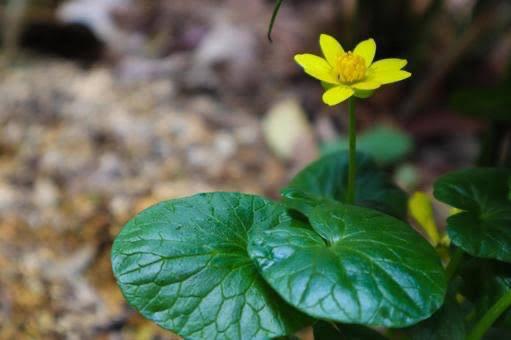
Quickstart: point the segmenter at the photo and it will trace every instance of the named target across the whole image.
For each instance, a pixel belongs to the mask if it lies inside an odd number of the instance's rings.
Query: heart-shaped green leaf
[[[324,203],[310,211],[310,221],[315,231],[284,226],[252,234],[249,243],[249,254],[256,261],[263,276],[278,293],[293,306],[314,317],[341,322],[392,327],[401,327],[413,324],[428,317],[442,305],[446,288],[446,278],[438,256],[432,247],[408,225],[398,219],[371,209],[334,203]]]
[[[348,154],[344,152],[336,152],[325,156],[307,167],[294,177],[287,187],[282,190],[283,195],[290,201],[297,192],[303,192],[321,199],[327,198],[342,202],[346,201],[348,174]],[[369,157],[361,153],[357,153],[356,204],[379,210],[400,218],[405,218],[407,211],[407,199],[406,194],[392,183],[385,173],[381,171]],[[295,206],[293,207],[305,213],[307,206]]]
[[[477,168],[450,173],[441,177],[435,184],[434,196],[439,200],[464,211],[452,216],[447,219],[449,236],[454,244],[473,256],[497,259],[502,261],[511,262],[511,203],[508,199],[508,182],[511,175],[511,170],[492,168]]]
[[[281,225],[289,225],[291,219],[284,209],[278,204],[256,196],[233,193],[210,193],[160,203],[143,211],[126,225],[114,242],[112,253],[113,272],[124,295],[130,304],[146,317],[162,327],[173,331],[189,339],[262,339],[289,334],[305,325],[305,317],[285,303],[264,281],[247,254],[247,240],[250,233],[256,230],[266,230]]]

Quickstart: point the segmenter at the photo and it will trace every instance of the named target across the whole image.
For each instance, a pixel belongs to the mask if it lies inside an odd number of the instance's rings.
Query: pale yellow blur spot
[[[409,209],[410,215],[414,218],[421,228],[425,231],[431,242],[433,246],[437,246],[440,241],[440,237],[434,216],[433,208],[432,203],[430,196],[423,192],[415,192],[409,200]]]

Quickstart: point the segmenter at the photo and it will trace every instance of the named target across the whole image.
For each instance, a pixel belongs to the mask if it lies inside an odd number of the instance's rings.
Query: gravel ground
[[[138,211],[158,201],[212,190],[243,191],[275,196],[277,188],[286,180],[286,166],[272,155],[264,143],[257,118],[248,112],[227,108],[214,97],[206,95],[189,95],[184,101],[172,80],[121,82],[110,68],[98,66],[87,72],[70,63],[47,60],[27,63],[4,71],[0,80],[0,264],[2,271],[0,278],[0,338],[80,339],[99,338],[147,339],[153,336],[173,338],[129,309],[115,284],[110,268],[109,253],[112,240],[126,221]]]

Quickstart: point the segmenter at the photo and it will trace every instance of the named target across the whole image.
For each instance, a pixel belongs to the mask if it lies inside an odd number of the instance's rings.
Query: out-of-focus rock
[[[5,183],[0,183],[0,212],[5,212],[10,209],[15,207],[15,205],[19,203],[23,195],[17,190],[15,186]]]
[[[255,40],[248,30],[228,22],[218,21],[215,25],[202,41],[197,50],[195,56],[195,62],[201,65],[211,66],[215,64],[227,62],[248,62],[255,56]]]
[[[237,150],[236,142],[234,137],[230,133],[222,132],[216,135],[213,143],[215,150],[218,154],[222,160],[226,160],[234,156]]]
[[[130,83],[144,81],[153,81],[159,79],[173,79],[174,81],[182,79],[186,70],[190,68],[190,62],[189,55],[185,53],[182,53],[159,59],[134,56],[130,56],[122,59],[117,66],[117,71],[122,81],[126,83]]]
[[[41,150],[41,168],[48,173],[60,176],[70,176],[75,175],[80,172],[83,168],[93,165],[93,145],[86,131],[82,128],[78,126],[65,128],[58,132],[45,135],[44,142],[44,150]]]
[[[263,131],[266,142],[274,153],[283,159],[288,160],[293,159],[296,151],[296,146],[305,138],[309,138],[312,134],[312,129],[308,121],[304,111],[297,99],[293,98],[286,98],[273,105],[266,115],[263,121]]]
[[[125,54],[134,54],[139,53],[144,42],[143,35],[132,32],[127,32],[121,29],[114,20],[113,13],[116,9],[134,5],[132,0],[71,0],[61,5],[57,12],[58,19],[65,23],[82,24],[90,29],[114,51]]]
[[[96,249],[90,244],[88,244],[74,252],[58,262],[50,261],[42,266],[42,271],[45,277],[49,279],[60,279],[72,281],[74,280],[84,272],[91,263],[96,252]]]
[[[251,65],[257,65],[256,41],[254,33],[243,26],[229,22],[224,20],[218,20],[202,40],[195,52],[193,64],[188,79],[189,86],[198,87],[206,87],[215,88],[225,83],[228,86],[234,88],[245,88],[254,84],[259,80],[258,74]]]
[[[200,181],[181,180],[177,181],[158,183],[152,190],[152,194],[155,199],[160,200],[165,200],[188,196],[203,192],[208,192],[214,190],[211,186],[205,183]]]
[[[56,185],[51,180],[44,178],[40,178],[35,182],[33,194],[33,201],[36,206],[40,209],[44,209],[53,208],[57,206],[60,195],[60,191]]]

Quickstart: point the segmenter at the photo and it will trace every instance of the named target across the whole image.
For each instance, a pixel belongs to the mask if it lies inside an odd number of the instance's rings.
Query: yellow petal
[[[371,38],[372,39],[365,40],[359,43],[355,48],[353,52],[355,54],[360,56],[364,59],[366,63],[366,67],[369,67],[372,63],[374,59],[376,51],[376,45],[375,41]]]
[[[370,81],[374,81],[379,83],[383,85],[400,81],[410,77],[411,73],[401,70],[391,70],[389,71],[384,71],[372,72],[368,73],[366,80]]]
[[[330,89],[326,91],[323,95],[323,102],[328,105],[333,106],[338,104],[342,102],[351,97],[354,93],[353,89],[347,86],[338,86]]]
[[[380,83],[372,81],[361,81],[363,82],[356,83],[350,86],[353,88],[357,90],[374,90],[380,87],[381,85]]]
[[[422,192],[417,192],[413,194],[408,203],[411,216],[415,219],[421,228],[425,231],[434,247],[440,242],[440,237],[436,223],[433,210],[432,201],[430,197],[426,193]]]
[[[385,59],[379,60],[373,63],[370,67],[368,71],[371,72],[378,72],[394,70],[399,70],[406,66],[408,61],[404,59],[390,58],[389,59]]]
[[[342,46],[336,39],[329,35],[325,34],[320,34],[320,43],[321,49],[325,58],[332,67],[336,66],[338,58],[346,53],[345,52]]]
[[[320,57],[310,54],[299,54],[295,56],[295,60],[299,65],[303,67],[305,72],[311,76],[319,80],[329,83],[338,83],[337,79],[332,72],[332,68],[326,60]]]

